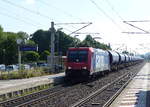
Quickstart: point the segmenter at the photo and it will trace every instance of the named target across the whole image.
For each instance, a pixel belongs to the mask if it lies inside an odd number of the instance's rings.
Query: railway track
[[[66,92],[67,91],[69,91],[74,88],[78,88],[80,84],[76,85],[74,87],[70,87],[65,89],[62,89],[56,92],[54,92],[50,94],[43,96],[40,97],[29,101],[18,105],[16,106],[21,107],[28,107],[29,105],[32,106],[33,104],[33,106],[40,103],[46,101],[44,100],[50,99],[56,96]]]
[[[56,87],[44,90],[37,92],[24,96],[23,96],[16,98],[6,101],[0,102],[0,107],[10,107],[21,106],[25,106],[31,104],[36,104],[38,101],[38,103],[44,100],[44,99],[51,98],[57,95],[58,94],[60,94],[70,90],[73,88],[77,88],[80,84],[74,85],[76,86],[71,86],[71,84],[61,84],[63,85],[54,86]]]
[[[113,101],[121,92],[125,87],[132,79],[137,73],[136,73],[132,75],[131,73],[127,73],[125,74],[122,76],[121,76],[115,80],[110,83],[109,83],[96,91],[91,94],[85,98],[82,99],[78,102],[72,105],[71,107],[85,107],[83,106],[87,107],[91,105],[91,106],[93,105],[97,105],[99,107],[99,106],[102,107],[109,107],[109,106]],[[115,90],[117,90],[116,94],[107,101],[104,105],[102,104],[101,103],[101,99],[98,99],[100,100],[95,102],[91,101],[89,101],[100,95],[101,94],[105,95],[103,94],[107,92],[105,91],[115,91],[111,89],[114,88],[116,88],[116,87],[112,87],[117,84],[121,85],[121,89],[120,87],[117,87],[117,89]]]
[[[60,84],[59,86],[49,89],[44,90],[37,92],[24,96],[19,97],[9,100],[1,102],[0,103],[0,107],[9,107],[16,106],[23,103],[27,102],[33,99],[35,99],[40,96],[44,96],[48,94],[49,93],[56,91],[58,91],[58,90],[61,86]]]
[[[142,65],[139,65],[141,66],[137,68],[135,67],[129,67],[128,69],[120,70],[119,72],[115,72],[110,74],[107,76],[106,76],[94,81],[90,81],[89,83],[83,83],[77,84],[70,86],[59,86],[52,89],[41,91],[38,93],[33,93],[33,94],[18,98],[8,101],[2,102],[0,103],[0,107],[10,107],[19,106],[23,107],[34,106],[38,107],[42,106],[49,107],[49,106],[56,107],[62,107],[79,106],[77,105],[80,101],[81,103],[81,99],[86,98],[89,96],[96,96],[94,93],[96,93],[98,89],[102,91],[103,93],[106,88],[107,87],[111,85],[113,80],[117,80],[116,78],[120,76],[121,76],[120,79],[125,76],[124,73],[125,72],[130,72],[131,70],[135,71],[140,68],[141,68]],[[97,104],[95,103],[91,103],[92,105]],[[92,95],[90,94],[92,93],[94,94]],[[127,78],[129,76],[128,74]],[[104,85],[108,84],[107,85],[107,86]],[[108,102],[108,99],[107,100]]]

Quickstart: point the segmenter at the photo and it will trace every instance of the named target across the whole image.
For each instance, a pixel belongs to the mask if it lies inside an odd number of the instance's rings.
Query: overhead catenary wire
[[[128,22],[150,22],[150,20],[146,20],[132,21],[124,21],[124,20],[119,13],[115,10],[113,6],[109,1],[110,0],[105,0],[105,1],[111,8],[122,21],[127,24],[133,27],[142,31],[144,32],[123,32],[121,33],[134,34],[150,34],[149,32],[145,30],[130,23]]]
[[[150,22],[150,20],[138,20],[136,21],[126,21],[129,22]]]
[[[47,3],[43,1],[37,1],[49,7],[51,7],[59,11],[67,16],[72,17],[70,18],[76,19],[82,22],[79,23],[60,23],[54,24],[58,26],[59,25],[71,25],[74,29],[75,27],[72,25],[70,24],[87,24],[87,22],[83,22],[84,21],[80,18],[76,16],[75,16],[72,14],[68,12],[66,12],[66,11],[51,4]],[[69,31],[68,29],[67,31]],[[89,23],[90,23],[90,22],[89,21]],[[78,28],[76,28],[76,29],[77,29]]]
[[[114,7],[109,1],[110,0],[104,0],[109,6],[114,13],[119,17],[122,22],[124,21],[124,18],[118,13]],[[126,27],[128,30],[130,29]]]
[[[150,34],[150,33],[140,32],[123,32],[121,33],[133,34]]]
[[[85,24],[93,24],[90,22],[83,22],[79,23],[80,22],[76,23],[55,23],[55,25],[65,25],[76,24],[80,24],[78,25]]]
[[[92,24],[92,22],[83,22],[79,23],[56,23],[53,25],[65,25],[76,24],[80,24],[78,25],[84,24],[84,26],[70,33],[69,35],[74,34],[79,31],[83,29]]]
[[[69,32],[71,33],[72,31],[67,28],[64,27],[62,28]],[[57,27],[61,28],[63,27],[58,25],[57,26]]]
[[[29,9],[23,6],[17,5],[19,4],[14,3],[9,0],[0,0],[8,4],[13,6],[24,10],[33,14],[38,15],[49,20],[52,20],[50,17],[42,13]],[[69,29],[68,31],[70,31]]]
[[[74,34],[97,34],[97,35],[101,33],[97,33],[87,32],[81,33],[83,32],[77,32]]]
[[[17,20],[18,21],[22,22],[26,24],[29,24],[34,27],[39,27],[37,25],[29,22],[25,20],[21,19],[16,16],[13,16],[6,13],[0,12],[0,15],[6,16],[6,17]]]
[[[8,15],[10,16],[14,17],[13,16],[20,20],[25,20],[23,21],[28,22],[29,25],[29,23],[36,26],[42,25],[42,23],[38,22],[35,22],[37,21],[30,19],[32,18],[25,17],[27,18],[21,18],[17,16],[19,15],[13,12],[13,14],[12,11],[9,11],[8,9],[1,6],[0,5],[0,9],[7,12]],[[12,14],[12,15],[10,15],[11,12]],[[4,14],[5,14],[5,13],[4,12]],[[28,20],[27,21],[27,19],[28,19]],[[44,25],[45,24],[43,24],[43,25]],[[8,14],[8,13],[9,13],[9,14]]]
[[[24,23],[30,26],[37,28],[37,27],[42,27],[38,25],[42,25],[41,23],[38,22],[36,22],[37,24],[35,24],[35,22],[32,20],[32,22],[31,21],[29,22],[29,20],[23,19],[18,17],[17,15],[18,14],[12,13],[13,15],[10,15],[10,11],[6,9],[8,9],[0,6],[1,9],[3,9],[3,11],[6,11],[6,12],[0,12],[1,14],[0,15],[8,17],[9,18]],[[71,33],[72,31],[66,28],[62,28]],[[57,26],[61,28],[61,26]],[[44,23],[43,26],[44,26]],[[9,13],[9,14],[8,14]],[[30,19],[31,20],[31,19]]]
[[[39,12],[29,9],[14,3],[8,0],[0,0],[6,3],[14,6],[20,8],[33,14],[38,15],[42,17],[50,20],[51,18],[51,20],[53,19],[48,16]]]
[[[150,33],[150,32],[147,31],[134,25],[130,23],[127,21],[122,21],[125,23],[133,27],[146,33]]]
[[[88,24],[80,28],[75,31],[74,31],[68,35],[70,35],[73,34],[83,29],[92,24],[93,23],[88,23]]]
[[[117,24],[114,19],[109,16],[97,3],[95,1],[91,0],[89,1],[93,4],[94,4],[97,9],[101,12],[110,20],[111,20],[111,21],[118,29],[122,30],[120,26],[120,25]]]
[[[150,32],[141,28],[136,26],[130,23],[134,23],[141,22],[139,23],[144,22],[150,22],[150,20],[138,20],[136,21],[122,21],[125,23],[139,30],[144,31],[142,32],[123,32],[121,33],[134,34],[150,34]]]
[[[112,10],[112,12],[113,10],[115,14],[123,21],[124,21],[123,17],[116,11],[114,7],[109,1],[110,0],[104,0],[110,7]]]
[[[55,25],[77,25],[88,24],[92,24],[92,22],[79,22],[81,23],[77,22],[79,23],[55,23]],[[68,35],[72,34],[74,33],[71,33]]]
[[[84,26],[70,33],[69,35],[74,34],[75,34],[79,31],[83,29],[92,24],[92,22],[83,22],[79,23],[55,23],[54,25],[60,26],[58,25],[64,25],[77,24],[81,25],[84,24]]]
[[[40,0],[37,1],[49,7],[51,7],[59,11],[67,16],[71,17],[80,21],[82,21],[82,19],[71,14],[72,13],[67,12],[64,10],[53,5]]]
[[[83,20],[74,16],[68,12],[64,11],[64,10],[57,7],[51,4],[47,3],[43,1],[39,1],[41,0],[37,1],[43,4],[48,7],[51,7],[59,11],[67,16],[71,17],[72,18],[76,19],[80,21],[81,21]],[[75,29],[78,29],[76,27],[70,24],[68,24],[68,25]],[[63,23],[63,25],[64,25],[64,24]],[[67,24],[66,24],[66,25],[67,25]]]
[[[42,17],[49,20],[53,20],[53,19],[46,15],[36,11],[29,9],[14,3],[8,0],[0,0],[2,1],[13,6],[24,10],[30,13],[41,16]],[[70,32],[72,32],[66,28],[63,29],[65,29]],[[9,14],[9,16],[10,16],[10,15]],[[17,19],[18,19],[18,18],[17,17]]]

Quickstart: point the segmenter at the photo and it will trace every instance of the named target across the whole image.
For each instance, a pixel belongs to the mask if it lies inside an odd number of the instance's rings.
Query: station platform
[[[122,92],[114,101],[109,107],[150,107],[150,63],[146,63],[140,71],[132,80]]]
[[[32,87],[36,87],[41,85],[54,83],[55,82],[60,82],[63,78],[65,74],[64,73],[60,73],[58,74],[50,75],[46,76],[36,77],[26,79],[22,79],[8,80],[0,80],[0,96],[5,94],[19,91],[26,89],[31,89]]]

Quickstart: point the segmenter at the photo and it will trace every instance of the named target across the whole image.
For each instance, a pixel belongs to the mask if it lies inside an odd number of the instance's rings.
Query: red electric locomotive
[[[93,48],[83,47],[79,47],[81,48],[69,48],[67,55],[66,71],[66,77],[72,77],[70,78],[82,76],[88,77],[90,73],[91,69],[92,71],[90,64],[91,66],[91,59],[93,51]]]
[[[106,71],[110,71],[110,67],[109,54],[108,52],[100,49],[97,49],[89,47],[79,47],[77,48],[69,48],[67,55],[66,72],[65,71],[66,75],[66,79],[68,76],[69,78],[72,77],[70,78],[77,77],[79,79],[80,77],[84,79],[89,77],[91,75]]]

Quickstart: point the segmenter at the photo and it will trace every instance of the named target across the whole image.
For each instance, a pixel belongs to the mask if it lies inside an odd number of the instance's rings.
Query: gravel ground
[[[81,99],[87,96],[96,90],[99,89],[108,83],[112,82],[114,80],[118,77],[122,75],[126,72],[135,72],[140,70],[143,65],[144,64],[139,64],[141,65],[138,65],[126,68],[126,69],[119,70],[118,72],[114,72],[110,73],[109,74],[99,78],[100,79],[93,80],[95,81],[90,81],[86,83],[79,84],[75,84],[75,85],[69,87],[72,87],[69,91],[65,91],[65,92],[55,96],[55,97],[45,100],[47,101],[41,102],[40,103],[40,104],[33,105],[31,106],[41,107],[39,106],[52,107],[68,107],[75,103]],[[103,95],[104,101],[108,100],[108,99],[107,95]],[[105,98],[106,96],[106,100]],[[93,105],[91,106],[93,107]]]

